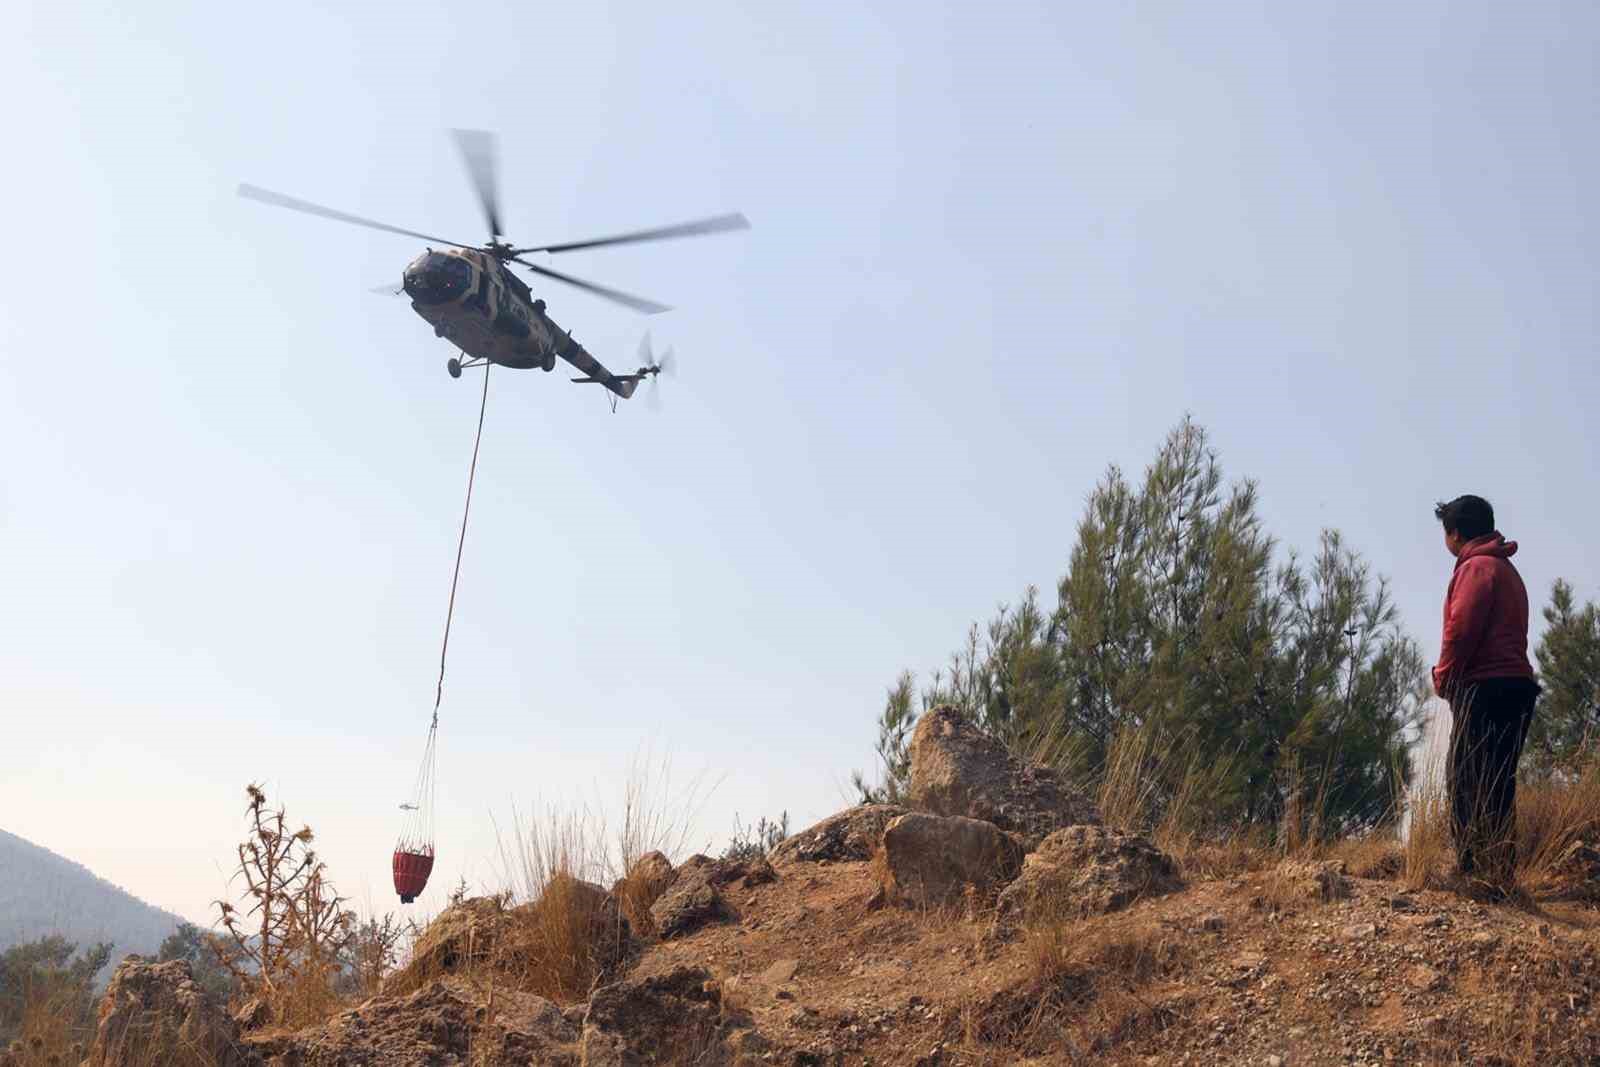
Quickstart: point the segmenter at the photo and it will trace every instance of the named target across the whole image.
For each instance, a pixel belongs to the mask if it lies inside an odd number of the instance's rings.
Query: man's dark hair
[[[1474,495],[1462,495],[1448,502],[1437,504],[1434,512],[1445,530],[1469,541],[1493,533],[1495,529],[1495,519],[1492,505],[1484,498]]]

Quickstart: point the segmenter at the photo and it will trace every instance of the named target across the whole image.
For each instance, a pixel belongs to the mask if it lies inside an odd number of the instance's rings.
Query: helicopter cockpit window
[[[426,304],[447,302],[458,298],[471,286],[473,275],[472,266],[462,258],[429,251],[415,260],[405,269],[405,290],[417,302]]]

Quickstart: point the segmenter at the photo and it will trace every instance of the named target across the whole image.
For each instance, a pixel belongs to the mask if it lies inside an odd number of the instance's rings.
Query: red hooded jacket
[[[1436,691],[1447,696],[1455,685],[1492,678],[1535,677],[1528,655],[1529,601],[1523,580],[1509,559],[1519,547],[1496,532],[1466,543],[1458,557],[1446,596],[1439,662],[1432,671]]]

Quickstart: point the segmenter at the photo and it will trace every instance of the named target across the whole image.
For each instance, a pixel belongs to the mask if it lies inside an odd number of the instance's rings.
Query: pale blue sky
[[[385,907],[388,854],[425,728],[477,392],[442,369],[451,351],[400,301],[371,296],[421,245],[236,199],[243,180],[424,231],[479,240],[481,222],[446,128],[483,127],[501,134],[505,217],[514,240],[533,244],[741,209],[755,229],[728,237],[564,256],[562,267],[678,306],[649,320],[562,288],[544,289],[552,315],[604,360],[626,367],[644,328],[684,357],[659,418],[535,372],[496,372],[442,719],[438,895],[457,878],[494,879],[494,824],[517,805],[618,798],[631,755],[644,746],[722,778],[698,837],[721,840],[734,819],[787,810],[801,824],[841,806],[849,768],[870,764],[873,716],[897,670],[937,665],[973,619],[1063,569],[1084,498],[1108,462],[1140,468],[1186,409],[1212,430],[1229,472],[1258,477],[1271,531],[1302,548],[1333,523],[1387,575],[1429,656],[1447,567],[1430,502],[1470,490],[1493,499],[1537,598],[1559,573],[1594,597],[1596,342],[1599,10],[1587,3],[790,5],[279,5],[23,3],[0,40],[10,150],[0,172],[8,250],[0,260],[0,767],[0,825],[82,862],[155,903],[206,918],[253,778],[315,825],[341,888]]]

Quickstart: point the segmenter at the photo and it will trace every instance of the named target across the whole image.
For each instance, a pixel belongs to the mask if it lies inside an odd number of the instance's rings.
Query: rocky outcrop
[[[131,954],[116,968],[99,1007],[95,1037],[83,1067],[144,1067],[156,1061],[176,1067],[189,1067],[181,1057],[188,1057],[195,1067],[243,1067],[250,1061],[240,1040],[237,1023],[194,982],[187,961],[152,962]]]
[[[548,1000],[512,989],[496,988],[491,1009],[469,984],[459,979],[435,981],[407,997],[376,997],[320,1026],[292,1033],[248,1038],[262,1067],[430,1067],[450,1063],[470,1063],[484,1067],[519,1067],[531,1063],[561,1067],[579,1067],[581,1027]]]
[[[748,889],[776,880],[776,873],[765,859],[741,860],[713,860],[701,854],[687,859],[676,871],[669,887],[650,908],[656,932],[663,939],[688,933],[707,923],[732,917],[723,891],[732,887]]]
[[[1094,826],[1074,826],[1049,834],[1025,860],[1020,876],[999,895],[999,911],[1004,916],[1029,919],[1073,918],[1119,910],[1143,897],[1167,893],[1183,887],[1174,861],[1142,837]]]
[[[881,846],[884,831],[890,821],[908,812],[906,808],[888,804],[868,804],[854,807],[834,815],[784,840],[771,853],[771,863],[779,867],[796,862],[819,862],[862,861],[871,859]]]
[[[1015,760],[998,741],[984,734],[952,707],[942,706],[928,711],[917,723],[910,744],[910,801],[914,808],[936,814],[981,819],[1018,835],[1030,851],[1052,832],[1067,826],[1101,823],[1101,816],[1091,800],[1072,788],[1049,768]]]
[[[1015,877],[1023,860],[1023,847],[1017,839],[989,822],[960,816],[940,816],[916,812],[896,817],[886,828],[883,841],[884,890],[894,901],[915,906],[941,906],[961,903],[969,887],[986,894]]]

